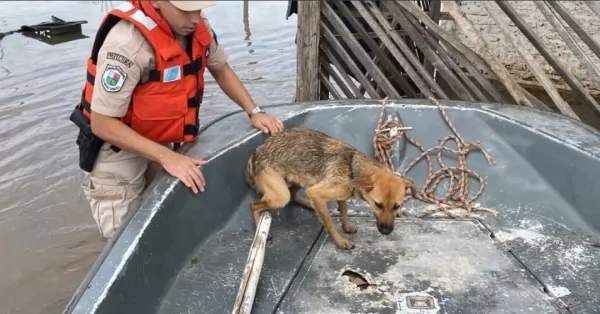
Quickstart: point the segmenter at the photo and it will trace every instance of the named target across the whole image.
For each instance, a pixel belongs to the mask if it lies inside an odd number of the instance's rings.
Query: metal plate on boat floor
[[[278,309],[278,313],[337,313],[400,313],[404,314],[489,313],[560,313],[551,303],[552,299],[542,291],[541,286],[509,253],[503,252],[497,242],[491,238],[488,230],[475,220],[421,220],[399,219],[392,234],[383,237],[378,231],[372,218],[351,217],[359,233],[344,236],[357,246],[350,252],[338,249],[329,237],[324,234],[310,254]]]

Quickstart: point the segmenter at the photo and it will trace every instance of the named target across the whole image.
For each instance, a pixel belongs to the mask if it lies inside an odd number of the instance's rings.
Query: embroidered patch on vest
[[[108,92],[116,92],[120,91],[123,86],[124,82],[126,81],[127,75],[122,69],[121,67],[108,64],[102,76],[102,84],[104,89]]]
[[[164,70],[163,81],[164,82],[171,82],[176,81],[181,79],[181,73],[180,66],[174,66]]]

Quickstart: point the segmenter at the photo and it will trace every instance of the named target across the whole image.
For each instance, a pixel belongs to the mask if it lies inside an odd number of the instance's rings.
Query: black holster
[[[90,172],[92,171],[99,153],[100,149],[104,142],[105,141],[93,134],[90,122],[84,115],[81,109],[75,108],[71,114],[69,120],[73,122],[79,129],[79,133],[76,142],[79,148],[79,167],[86,172]]]

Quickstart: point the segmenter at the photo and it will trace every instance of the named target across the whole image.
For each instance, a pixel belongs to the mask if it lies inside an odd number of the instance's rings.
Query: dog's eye
[[[375,202],[376,207],[380,208],[381,210],[383,208],[383,204],[378,202]]]
[[[401,204],[395,204],[393,207],[394,211],[395,210],[399,209],[400,205]]]

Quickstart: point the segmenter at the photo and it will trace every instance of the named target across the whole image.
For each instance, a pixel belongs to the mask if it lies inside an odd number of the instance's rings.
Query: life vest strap
[[[183,66],[183,76],[190,75],[195,75],[200,69],[202,65],[202,60],[199,58],[194,61]],[[155,81],[161,81],[161,75],[162,71],[151,69],[149,72],[149,78],[148,82]],[[87,70],[86,75],[87,81],[93,86],[95,83],[95,76],[88,71]]]
[[[195,75],[199,72],[202,67],[202,60],[199,58],[183,66],[183,76],[191,75]],[[149,72],[149,82],[152,81],[161,81],[162,75],[162,71],[153,69],[152,68]]]
[[[191,135],[196,136],[198,131],[199,127],[198,125],[190,125],[186,124],[184,127],[184,135]]]
[[[89,83],[93,86],[94,86],[95,82],[95,76],[93,75],[88,71],[87,72],[86,78]]]
[[[204,91],[201,89],[202,90],[198,90],[197,95],[191,98],[188,98],[188,107],[191,108],[197,108],[201,105],[203,98]]]
[[[91,114],[91,105],[85,98],[85,91],[83,91],[82,94],[81,103],[80,101],[81,107],[82,109],[86,111],[90,114]]]
[[[204,91],[203,90],[199,90],[195,96],[187,99],[187,106],[190,108],[197,108],[201,105],[203,98]],[[82,94],[81,101],[81,105],[82,109],[86,110],[90,115],[91,113],[91,105],[85,98],[85,91],[83,91]],[[89,73],[88,71],[88,80],[89,78]]]

